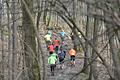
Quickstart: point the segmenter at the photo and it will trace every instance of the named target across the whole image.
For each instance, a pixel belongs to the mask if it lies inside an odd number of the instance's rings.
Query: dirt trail
[[[48,65],[47,70],[47,80],[70,80],[70,79],[73,75],[77,73],[82,69],[83,61],[82,59],[76,59],[76,63],[75,67],[71,66],[70,65],[69,60],[69,56],[67,53],[64,64],[64,68],[61,70],[59,67],[59,65],[56,66],[55,71],[55,75],[53,76],[51,76],[49,64],[47,62],[46,65],[47,67]],[[67,36],[65,39],[65,43],[70,47],[73,46],[72,42]],[[48,52],[46,48],[46,45],[44,40],[42,40],[42,48],[43,48],[45,53],[46,53],[47,56]],[[42,32],[39,34],[42,34],[43,37],[45,35],[43,31],[39,31]],[[80,54],[81,53],[77,53],[77,58]],[[46,59],[47,61],[47,58]]]
[[[59,65],[56,66],[55,70],[55,74],[56,75],[52,76],[51,77],[50,70],[49,66],[47,71],[48,71],[47,77],[49,78],[46,80],[70,80],[70,78],[81,70],[83,66],[82,67],[83,63],[83,59],[76,59],[76,63],[75,67],[71,66],[70,65],[69,60],[69,56],[67,53],[64,64],[64,68],[61,70],[59,67]],[[72,41],[70,39],[66,38],[65,41],[66,42],[68,46],[72,46]],[[80,56],[80,53],[77,53],[77,57]],[[76,80],[77,80],[77,79],[76,78]]]
[[[69,61],[66,61],[64,64],[64,68],[62,70],[58,68],[58,65],[55,70],[55,75],[53,76],[51,76],[50,72],[50,68],[48,68],[48,76],[47,74],[48,78],[47,80],[70,80],[70,79],[73,75],[77,73],[82,69],[83,61],[79,59],[76,59],[76,63],[75,67],[69,65]],[[77,79],[76,78],[76,80],[77,80]]]

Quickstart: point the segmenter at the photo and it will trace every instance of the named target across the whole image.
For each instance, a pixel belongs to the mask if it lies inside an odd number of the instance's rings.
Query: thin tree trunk
[[[11,27],[9,23],[10,23],[10,16],[9,12],[10,14],[9,7],[9,0],[7,0],[6,4],[7,8],[7,14],[8,26],[7,24],[8,28],[8,34],[9,32],[8,39],[8,80],[12,80],[11,77],[11,44],[12,46],[11,41]]]
[[[17,25],[18,27],[17,22],[15,22],[16,17],[17,18],[15,13],[16,11],[16,3],[15,5],[16,1],[17,0],[12,0],[12,22],[13,20],[12,29],[12,80],[16,80],[15,79],[17,75],[16,76],[17,64],[17,60],[16,62],[17,58]]]
[[[87,41],[86,40],[85,47],[85,52],[84,56],[86,57],[84,60],[84,67],[89,64],[89,59],[87,58],[91,58],[90,57],[92,50],[91,46],[89,45]],[[92,19],[88,16],[87,16],[86,29],[86,37],[89,41],[90,40],[92,39],[92,35],[91,31],[92,31],[91,25],[91,21]],[[86,74],[89,74],[90,71],[90,67],[88,67],[85,71]],[[87,5],[87,10],[89,14],[90,8],[90,7],[91,6]]]
[[[3,80],[5,80],[5,76],[4,71],[5,70],[4,65],[5,65],[4,62],[5,55],[4,50],[4,42],[5,44],[4,40],[4,36],[3,31],[4,33],[4,28],[2,27],[0,28],[1,30],[1,42],[2,46],[1,44],[2,50],[2,59],[1,63],[2,61],[1,65],[1,69],[0,78]],[[0,27],[2,23],[2,13],[4,10],[3,11],[4,7],[5,6],[1,5],[2,3],[3,5],[3,0],[0,0],[0,4],[1,6],[0,7],[1,8],[0,13]]]
[[[95,17],[94,21],[94,25],[93,38],[93,44],[96,50],[98,50],[97,48],[98,40],[98,36],[97,38],[98,34],[98,28],[99,26],[98,21]],[[97,70],[97,63],[94,61],[90,67],[90,73],[89,80],[97,80],[97,72],[96,74]],[[95,52],[94,51],[93,49],[92,51],[91,60],[95,58],[97,56]]]
[[[37,20],[36,25],[38,32],[39,30],[39,26],[40,18],[42,13],[38,11],[42,10],[43,6],[43,1],[45,0],[38,0],[38,7]],[[42,48],[41,50],[40,40],[41,39],[37,38],[37,42],[38,50],[37,48],[38,52],[38,59],[40,62],[40,66],[39,64],[41,70],[42,68],[41,69],[42,62],[41,64],[42,60],[41,58],[42,54],[41,55],[42,51],[41,53]],[[41,79],[41,75],[40,73],[40,77]],[[43,72],[44,72],[44,71],[43,70]]]
[[[4,74],[5,76],[4,72],[5,68],[4,67],[5,63],[4,60],[5,56],[4,47],[5,41],[4,40],[4,36],[3,31],[4,33],[4,29],[3,27],[1,31],[1,35],[2,47],[2,70],[1,68],[2,72],[1,70],[2,74],[2,80],[5,80],[5,77]]]
[[[46,23],[47,11],[46,10],[44,11],[43,20],[43,21],[46,26]],[[46,0],[44,0],[44,7],[45,5],[44,9],[47,9],[48,8],[48,4]]]
[[[42,13],[39,11],[42,10],[43,6],[43,0],[38,0],[38,10],[37,17],[37,21],[36,25],[39,30],[39,26],[40,18]],[[41,6],[40,4],[41,2]]]
[[[75,14],[76,12],[76,4],[75,6],[76,1],[74,0],[73,1],[73,16],[72,16],[74,21],[76,22],[76,18],[75,20],[76,16]]]

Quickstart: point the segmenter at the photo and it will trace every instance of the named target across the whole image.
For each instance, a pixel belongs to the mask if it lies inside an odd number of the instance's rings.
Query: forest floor
[[[81,59],[77,58],[76,60],[76,64],[75,67],[70,65],[69,60],[68,62],[69,57],[68,56],[70,55],[67,55],[66,59],[65,57],[64,68],[62,69],[60,69],[58,64],[55,69],[55,75],[53,76],[51,76],[50,69],[50,67],[47,68],[47,72],[48,70],[47,75],[47,80],[87,80],[87,76],[85,74],[85,78],[80,78],[81,76],[80,75],[76,76],[74,75],[78,73],[82,70],[84,63],[84,59],[83,58]],[[98,76],[96,80],[109,80],[109,76],[105,68],[102,64],[100,64],[96,67],[98,67],[97,70],[96,75]],[[77,57],[82,57],[80,53],[79,54],[78,52]],[[74,79],[71,78],[74,76]]]

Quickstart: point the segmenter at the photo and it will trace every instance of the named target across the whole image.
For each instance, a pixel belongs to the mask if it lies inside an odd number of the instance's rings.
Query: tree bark
[[[96,50],[99,50],[97,49],[98,41],[98,30],[99,26],[98,21],[95,17],[94,19],[94,24],[93,37],[93,44]],[[97,80],[98,77],[97,72],[97,62],[94,61],[90,67],[90,73],[89,80]],[[92,51],[91,60],[92,60],[97,56],[95,52],[94,51],[93,49]]]
[[[86,40],[85,45],[85,52],[84,56],[86,57],[84,60],[84,67],[89,64],[89,59],[92,52],[92,48],[91,47]],[[92,39],[92,35],[91,30],[92,32],[92,26],[91,28],[92,24],[91,26],[92,19],[92,17],[91,19],[88,15],[87,17],[86,28],[86,37],[89,41],[90,40]],[[90,70],[90,67],[88,67],[85,71],[86,74],[89,74]],[[87,9],[88,13],[89,13],[91,9],[89,5],[87,5]]]
[[[2,27],[0,27],[1,30],[1,36],[0,34],[1,38],[1,46],[0,44],[1,48],[1,52],[2,56],[1,58],[2,58],[1,62],[2,62],[0,66],[1,70],[0,71],[0,79],[5,80],[4,71],[4,64],[5,66],[4,61],[5,54],[4,51],[4,36],[3,31],[4,33],[4,28]],[[3,5],[3,1],[0,0],[0,25],[1,26],[3,20],[2,19],[2,14],[4,7],[5,6],[1,5],[2,3]]]
[[[17,43],[17,33],[18,21],[15,22],[15,21],[18,16],[16,13],[16,9],[17,11],[16,6],[16,0],[12,0],[12,28],[11,26],[12,32],[12,80],[15,80],[17,75],[17,46],[18,48]]]
[[[106,25],[106,27],[108,29],[108,34],[107,34],[109,39],[110,49],[112,55],[112,59],[113,59],[113,70],[114,70],[114,78],[115,80],[120,80],[120,69],[119,68],[120,68],[120,63],[119,63],[120,62],[120,53],[119,53],[120,46],[118,48],[115,42],[115,33],[114,33],[114,28],[111,25]],[[109,28],[111,28],[109,29]],[[111,26],[111,27],[110,26]]]
[[[34,26],[35,27],[34,23],[31,17],[32,15],[33,17],[33,9],[32,11],[33,2],[30,0],[22,0],[22,5],[23,17],[23,21],[22,25],[23,24],[24,33],[23,37],[24,35],[24,41],[26,44],[24,46],[25,54],[24,52],[25,56],[25,62],[26,66],[28,69],[27,68],[28,79],[31,80],[40,80],[40,70],[37,57],[36,57],[38,53],[37,54],[36,47],[36,41],[35,37],[36,38],[35,30]]]

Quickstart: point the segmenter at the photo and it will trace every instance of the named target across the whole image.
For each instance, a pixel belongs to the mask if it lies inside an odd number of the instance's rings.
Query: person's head
[[[53,52],[51,55],[51,56],[56,57],[56,53]]]
[[[51,45],[52,45],[52,42],[48,43]]]
[[[53,52],[50,52],[50,56],[52,56]]]
[[[74,50],[74,48],[70,48],[69,50]]]
[[[70,50],[72,49],[68,47],[68,50]]]
[[[54,39],[57,40],[57,38]]]
[[[51,42],[52,45],[55,43]]]
[[[74,48],[70,49],[73,50],[74,50]]]
[[[74,47],[73,50],[76,50]]]

